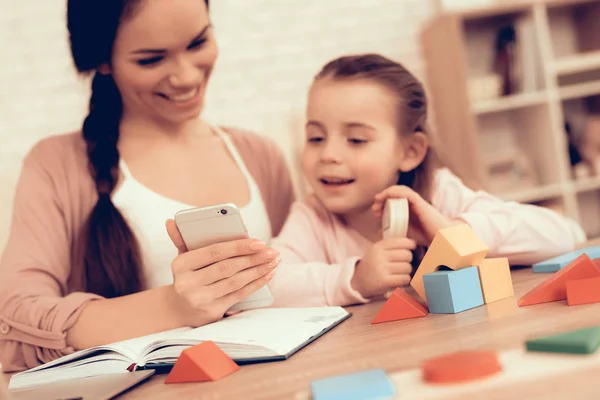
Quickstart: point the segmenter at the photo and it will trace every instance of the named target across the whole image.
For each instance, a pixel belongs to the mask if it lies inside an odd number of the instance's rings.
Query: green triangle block
[[[600,345],[600,326],[588,328],[579,330],[535,339],[526,340],[526,347],[528,351],[550,352],[559,353],[584,354],[589,354],[595,352]]]

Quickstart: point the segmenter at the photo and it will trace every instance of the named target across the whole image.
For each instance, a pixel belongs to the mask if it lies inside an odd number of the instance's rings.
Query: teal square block
[[[484,302],[478,269],[476,266],[472,266],[454,271],[439,271],[432,273],[423,275],[424,286],[430,313],[445,314],[454,314],[483,305]]]

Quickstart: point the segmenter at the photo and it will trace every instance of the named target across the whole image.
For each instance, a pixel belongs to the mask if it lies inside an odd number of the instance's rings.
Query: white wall
[[[339,55],[358,52],[379,52],[402,62],[422,78],[424,66],[420,55],[417,36],[422,23],[433,14],[435,1],[429,0],[214,0],[210,6],[221,54],[209,88],[205,117],[214,122],[252,129],[274,138],[286,152],[290,165],[294,167],[292,138],[300,126],[307,88],[312,77],[325,62]],[[10,220],[12,196],[23,156],[35,141],[46,136],[76,129],[80,126],[87,106],[87,88],[76,77],[69,57],[64,19],[66,0],[21,0],[4,3],[0,15],[0,48],[2,54],[0,64],[0,250],[5,243]]]

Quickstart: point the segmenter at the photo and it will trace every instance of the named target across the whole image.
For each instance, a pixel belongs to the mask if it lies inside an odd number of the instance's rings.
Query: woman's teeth
[[[194,97],[197,93],[199,89],[197,87],[185,93],[184,93],[173,95],[167,95],[167,98],[172,101],[179,102],[183,102],[189,100]]]
[[[330,178],[332,179],[321,179],[321,182],[325,184],[332,185],[339,185],[352,183],[355,180],[353,179],[336,179]]]

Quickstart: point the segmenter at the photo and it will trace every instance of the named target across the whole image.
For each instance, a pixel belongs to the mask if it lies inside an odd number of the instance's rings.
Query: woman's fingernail
[[[279,264],[280,260],[280,259],[278,256],[275,260],[271,261],[268,265],[270,268],[274,268]]]
[[[265,275],[265,278],[268,280],[272,279],[276,271],[274,270]]]
[[[268,258],[274,258],[279,255],[279,252],[273,249],[269,249],[264,252],[265,257]]]
[[[250,244],[250,249],[253,251],[257,251],[266,248],[266,244],[264,242],[258,241],[256,241]]]

